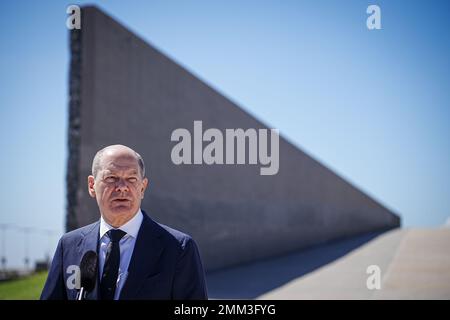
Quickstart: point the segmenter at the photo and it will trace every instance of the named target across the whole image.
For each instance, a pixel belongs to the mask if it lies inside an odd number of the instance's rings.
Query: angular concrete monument
[[[94,7],[83,7],[81,29],[70,31],[70,87],[69,152],[67,182],[67,231],[96,221],[99,217],[97,205],[87,192],[87,177],[91,172],[91,161],[97,150],[107,145],[120,143],[127,145],[141,153],[146,163],[150,183],[142,207],[156,220],[192,235],[197,240],[206,268],[210,270],[285,253],[317,244],[371,231],[388,229],[400,226],[399,217],[322,165],[281,137],[279,143],[279,172],[273,175],[260,175],[260,165],[250,164],[179,164],[174,164],[171,157],[172,149],[177,143],[171,140],[172,133],[179,128],[185,128],[193,133],[194,121],[202,121],[203,130],[216,128],[223,132],[227,129],[268,129],[265,125],[101,11]]]

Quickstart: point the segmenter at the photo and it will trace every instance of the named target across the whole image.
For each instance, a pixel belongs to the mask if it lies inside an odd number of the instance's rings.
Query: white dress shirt
[[[116,289],[114,297],[114,300],[118,300],[121,291],[128,275],[128,269],[134,248],[139,229],[143,220],[143,215],[140,208],[133,218],[119,228],[117,228],[127,233],[119,242],[120,250],[120,262],[118,274],[118,278],[116,284]],[[110,241],[109,237],[106,234],[110,229],[115,229],[111,226],[101,217],[99,230],[100,234],[99,263],[99,270],[100,280],[103,273],[104,262],[105,263],[107,247]]]

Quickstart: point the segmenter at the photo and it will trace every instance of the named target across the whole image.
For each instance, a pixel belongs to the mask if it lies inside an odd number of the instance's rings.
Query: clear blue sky
[[[45,236],[35,233],[30,236],[31,259],[42,258],[46,250],[53,251],[58,236],[63,232],[65,208],[65,173],[67,153],[68,32],[65,25],[66,7],[70,4],[95,3],[153,45],[273,128],[280,128],[281,134],[303,150],[402,216],[404,226],[437,226],[442,224],[450,214],[450,73],[450,1],[442,1],[143,1],[18,1],[0,1],[0,136],[2,179],[0,186],[0,222],[56,230],[57,234],[49,245]],[[26,244],[18,232],[10,231],[7,235],[6,251],[10,265],[21,265]],[[382,30],[369,31],[366,27],[366,9],[369,4],[378,4],[381,9]]]

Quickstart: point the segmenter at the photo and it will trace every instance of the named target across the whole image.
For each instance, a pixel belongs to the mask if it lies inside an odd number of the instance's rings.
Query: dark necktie
[[[118,275],[118,271],[120,263],[120,247],[119,242],[124,235],[127,233],[119,229],[112,229],[107,232],[108,237],[110,238],[110,242],[107,248],[105,262],[103,270],[103,273],[100,284],[100,295],[102,300],[113,300],[115,292]]]

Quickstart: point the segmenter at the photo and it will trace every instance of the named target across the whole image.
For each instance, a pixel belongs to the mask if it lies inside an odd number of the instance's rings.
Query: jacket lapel
[[[98,250],[99,230],[100,222],[98,221],[92,225],[92,228],[88,229],[86,233],[82,234],[82,238],[79,246],[80,262],[84,254],[88,251],[92,250],[98,254]],[[88,293],[86,297],[87,300],[98,300],[98,291],[99,275],[98,275],[95,284],[94,290]],[[99,263],[99,260],[96,261]],[[97,269],[98,270],[98,266]]]
[[[159,258],[163,250],[160,237],[161,235],[157,227],[155,222],[150,219],[143,210],[143,220],[140,228],[138,234],[132,256],[128,270],[128,276],[120,295],[120,300],[135,299],[138,291],[146,278],[150,275],[154,274],[159,271],[158,266]]]

